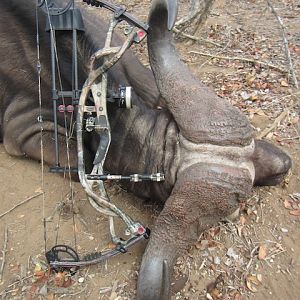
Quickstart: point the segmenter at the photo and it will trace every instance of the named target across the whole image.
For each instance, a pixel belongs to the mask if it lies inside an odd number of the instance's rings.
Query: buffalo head
[[[226,101],[220,98],[211,90],[200,82],[180,59],[176,51],[171,30],[175,22],[177,14],[177,1],[171,0],[153,0],[149,18],[149,25],[148,46],[151,65],[159,91],[162,97],[160,105],[170,111],[178,127],[178,139],[176,153],[178,163],[174,188],[158,218],[150,240],[143,258],[138,281],[138,299],[168,299],[170,295],[170,286],[172,271],[176,258],[189,248],[196,240],[200,233],[238,209],[240,201],[249,197],[253,185],[277,184],[287,172],[291,165],[291,160],[286,154],[277,148],[267,143],[254,140],[254,132],[247,118],[236,108]]]

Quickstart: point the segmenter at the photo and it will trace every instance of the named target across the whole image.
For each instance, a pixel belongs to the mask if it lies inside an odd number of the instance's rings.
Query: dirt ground
[[[187,37],[177,36],[177,46],[184,61],[189,64],[193,72],[222,97],[244,111],[260,135],[285,149],[293,159],[292,172],[281,186],[254,189],[252,198],[241,204],[241,213],[234,222],[226,220],[202,235],[186,256],[179,259],[174,272],[178,278],[183,276],[187,281],[180,292],[174,295],[174,299],[221,299],[225,300],[258,299],[300,299],[300,242],[299,224],[300,196],[299,182],[300,158],[299,92],[285,72],[287,65],[282,39],[282,32],[274,15],[268,7],[267,1],[243,1],[217,0],[205,25],[194,33],[192,26],[183,31],[202,38],[196,42]],[[10,157],[0,144],[0,251],[6,247],[3,278],[0,284],[0,296],[4,299],[135,299],[136,282],[139,266],[146,243],[142,242],[134,247],[126,254],[118,256],[100,265],[81,269],[70,281],[63,277],[64,285],[58,284],[60,278],[44,273],[44,234],[43,217],[47,218],[47,249],[58,243],[74,246],[73,223],[69,197],[69,181],[45,171],[44,178],[45,201],[38,195],[5,215],[3,214],[19,203],[41,192],[41,167],[38,162]],[[103,249],[109,241],[107,220],[90,207],[80,185],[72,182],[76,204],[74,208],[75,228],[78,250],[80,254]],[[271,1],[285,26],[296,73],[299,79],[300,53],[300,1]],[[116,185],[111,185],[107,188],[113,200],[135,219],[151,228],[159,211],[160,207],[146,203],[126,192]],[[150,1],[131,1],[125,1],[128,9],[145,21]],[[145,44],[134,49],[147,65]],[[180,1],[180,16],[188,11],[187,2]],[[250,62],[244,59],[266,62],[268,66]],[[221,59],[220,57],[235,57],[236,59]],[[180,286],[181,280],[176,280],[176,287]],[[3,252],[0,256],[0,266],[3,261]],[[270,132],[264,132],[272,125]],[[8,234],[5,242],[6,228]],[[196,54],[191,51],[201,52]]]

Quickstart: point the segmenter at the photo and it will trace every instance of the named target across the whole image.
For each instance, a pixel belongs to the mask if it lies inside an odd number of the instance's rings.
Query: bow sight
[[[84,31],[84,23],[79,9],[74,8],[74,0],[69,1],[63,9],[52,0],[40,0],[37,5],[47,14],[47,21],[46,30],[50,32],[51,47],[52,85],[53,106],[55,130],[54,134],[55,140],[55,166],[50,168],[50,172],[78,172],[80,181],[86,192],[90,203],[97,211],[108,216],[111,239],[115,246],[112,250],[88,254],[81,261],[75,250],[68,246],[62,245],[55,246],[45,254],[49,264],[55,271],[67,269],[74,273],[80,266],[94,264],[120,253],[125,253],[129,247],[142,239],[149,237],[150,231],[138,222],[134,221],[115,205],[111,202],[104,185],[103,180],[125,180],[136,182],[146,180],[159,182],[164,180],[164,174],[160,173],[145,175],[136,174],[126,175],[112,175],[103,173],[103,167],[111,141],[111,133],[107,110],[107,102],[116,103],[119,108],[131,109],[131,87],[120,87],[118,93],[111,95],[107,94],[107,73],[110,68],[115,65],[132,44],[141,42],[147,34],[148,26],[127,13],[125,8],[116,6],[104,1],[95,1],[83,0],[88,4],[110,10],[113,14],[106,37],[104,48],[96,52],[90,59],[90,70],[87,80],[80,91],[78,84],[77,39],[77,31]],[[78,160],[78,167],[60,167],[59,154],[57,112],[65,113],[76,113],[76,125]],[[73,39],[72,64],[72,91],[58,90],[56,86],[58,69],[57,64],[57,50],[55,35],[56,30],[72,32]],[[99,145],[94,158],[92,171],[88,174],[85,168],[83,134],[91,133],[99,135]],[[126,21],[129,26],[125,33],[127,37],[123,45],[115,47],[111,45],[113,32],[120,21]],[[125,234],[131,237],[126,241],[116,236],[113,217],[119,217],[125,224]],[[72,99],[70,104],[65,104],[64,98]]]

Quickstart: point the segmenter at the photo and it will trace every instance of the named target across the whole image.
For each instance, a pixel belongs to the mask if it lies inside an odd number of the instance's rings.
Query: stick
[[[175,33],[187,38],[188,38],[195,41],[207,43],[218,47],[221,47],[221,45],[212,41],[199,37],[193,36],[195,35],[190,35],[179,30],[175,27],[174,26],[173,30]]]
[[[289,49],[288,45],[289,46],[287,38],[286,30],[284,26],[283,22],[281,18],[277,13],[274,8],[270,0],[266,0],[272,12],[275,16],[281,28],[283,41],[285,50],[285,54],[288,62],[289,73],[291,76],[294,84],[296,88],[300,88],[299,87],[292,61],[291,55]]]
[[[300,139],[300,136],[294,136],[296,137],[291,137],[283,138],[279,140],[280,142],[288,140],[293,140]]]
[[[293,103],[282,112],[275,120],[271,126],[264,129],[257,137],[258,138],[262,138],[268,134],[270,132],[276,128],[285,118],[289,113],[291,109],[298,105],[299,100],[296,97],[296,101]],[[294,97],[296,96],[294,95],[289,95],[285,97],[291,96]],[[298,94],[297,92],[296,94]]]
[[[29,275],[29,276],[22,278],[19,279],[14,282],[6,287],[3,291],[0,292],[0,296],[2,296],[2,297],[6,294],[10,292],[9,290],[8,292],[8,289],[16,285],[16,284],[23,283],[23,281],[33,277],[33,275]]]
[[[193,0],[190,7],[188,15],[183,17],[175,23],[175,26],[178,27],[183,27],[186,25],[190,24],[196,17],[201,11],[201,9],[199,6],[199,0]]]
[[[177,29],[179,28],[179,31],[188,26],[194,21],[195,25],[193,29],[193,35],[197,32],[199,28],[204,22],[206,20],[210,10],[214,2],[214,0],[192,0],[188,15],[182,18],[174,24]]]
[[[23,201],[19,203],[7,211],[1,214],[0,217],[1,218],[9,213],[18,207],[24,204],[37,197],[43,194],[43,192],[41,192],[37,194],[29,197],[30,198],[27,198]]]
[[[264,137],[269,133],[275,129],[276,129],[279,124],[286,118],[288,114],[290,109],[285,109],[275,120],[271,126],[264,129],[257,137],[259,139],[263,138]]]
[[[210,54],[197,51],[189,51],[189,53],[197,54],[203,56],[220,59],[229,60],[235,60],[248,62],[252,63],[256,63],[261,65],[265,67],[268,67],[274,69],[283,73],[287,73],[289,72],[285,69],[281,67],[270,63],[266,63],[255,59],[250,58],[238,57],[231,57],[215,55]]]
[[[6,226],[5,231],[4,244],[2,252],[2,262],[0,270],[0,282],[1,282],[3,278],[3,274],[5,262],[7,248],[8,238],[8,229]]]
[[[200,12],[198,14],[197,12],[196,25],[194,31],[193,29],[193,34],[198,33],[201,26],[205,22],[212,7],[215,1],[216,0],[204,0],[206,1],[201,1],[204,2],[204,6]]]
[[[76,296],[82,293],[87,289],[87,285],[85,285],[85,287],[81,290],[77,292],[71,293],[66,293],[60,296],[59,296],[58,300],[59,299],[66,297]],[[55,294],[55,291],[54,292]]]

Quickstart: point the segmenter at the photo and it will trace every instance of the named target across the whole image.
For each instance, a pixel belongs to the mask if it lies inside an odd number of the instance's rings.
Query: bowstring
[[[47,233],[45,213],[45,201],[44,180],[44,156],[43,135],[43,129],[42,108],[42,101],[41,80],[41,71],[40,52],[40,48],[39,27],[39,20],[38,5],[36,5],[36,31],[37,53],[37,63],[36,68],[37,66],[38,80],[38,92],[39,112],[38,121],[40,124],[40,141],[41,163],[41,179],[42,201],[42,213],[44,229],[44,251],[46,254],[47,248]]]
[[[72,110],[70,119],[70,123],[71,125],[69,129],[69,139],[71,139],[73,135],[74,131],[73,129],[74,129],[76,125],[76,121],[72,122],[74,117],[74,110]],[[76,90],[75,89],[75,66],[72,57],[72,91]],[[73,20],[72,19],[74,25],[74,8],[75,8],[74,4],[74,0],[73,1],[72,6],[73,12],[72,16]],[[73,48],[74,45],[72,45],[72,51],[74,51]],[[73,35],[73,30],[72,33]],[[76,50],[77,52],[77,49]]]
[[[74,237],[75,249],[77,252],[77,239],[75,229],[75,218],[74,209],[75,205],[74,192],[73,184],[71,176],[70,153],[69,141],[71,137],[69,136],[68,129],[68,125],[66,112],[65,109],[63,113],[64,115],[65,138],[66,148],[68,172],[68,175],[70,192],[72,211],[73,233]],[[56,41],[55,30],[54,32],[53,25],[51,20],[50,13],[48,4],[48,0],[45,0],[45,2],[47,14],[50,30],[51,37],[54,44],[54,48],[55,58],[57,70],[59,84],[59,88],[61,92],[63,92],[63,88],[61,74],[59,61],[57,48]],[[64,108],[65,106],[65,101],[64,96],[65,95],[61,94],[61,97]],[[72,127],[70,124],[70,128]],[[58,236],[58,232],[57,230],[57,234]],[[74,7],[74,2],[73,5]]]

